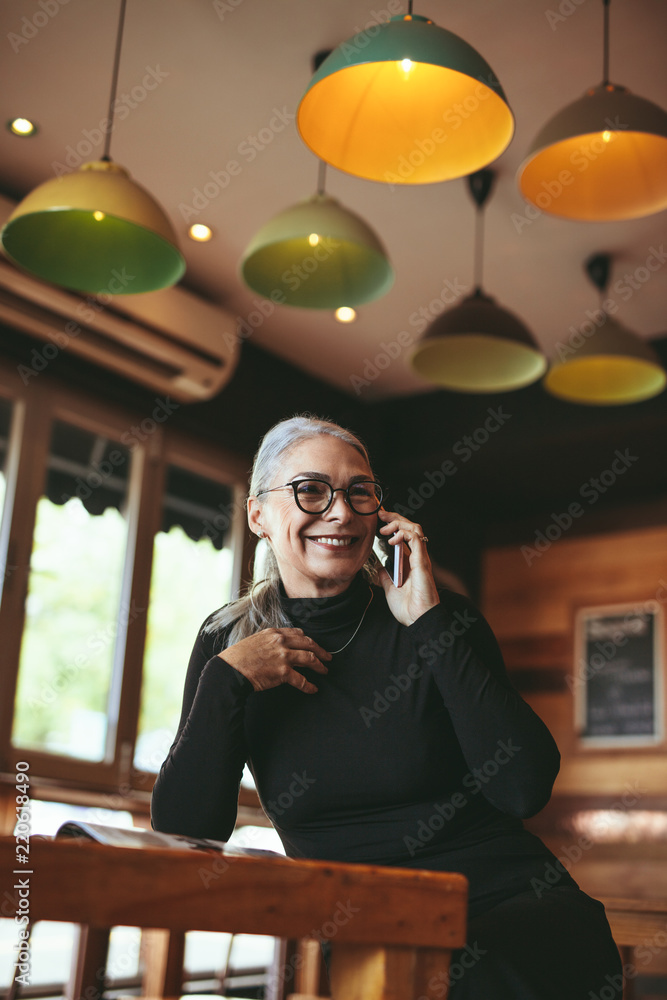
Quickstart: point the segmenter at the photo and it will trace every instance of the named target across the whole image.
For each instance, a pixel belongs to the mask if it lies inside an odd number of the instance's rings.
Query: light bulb
[[[101,211],[98,210],[93,213],[93,218],[97,221],[102,221],[105,217],[105,213]]]
[[[206,225],[197,223],[190,226],[188,233],[190,238],[196,241],[203,242],[210,240],[213,234],[212,229]]]
[[[404,58],[400,63],[401,67],[405,73],[409,73],[413,65],[412,61],[408,58]]]
[[[310,246],[314,247],[318,245],[319,241],[319,235],[315,233],[311,233],[308,238],[308,243],[309,241]]]
[[[23,136],[29,136],[35,133],[36,129],[35,125],[27,119],[19,117],[10,121],[8,124],[10,131],[16,135]]]
[[[348,323],[354,321],[357,315],[355,310],[351,307],[341,306],[335,312],[335,318],[342,323]]]
[[[606,144],[607,143],[611,140],[611,132],[607,130],[605,130],[602,135],[603,140]]]

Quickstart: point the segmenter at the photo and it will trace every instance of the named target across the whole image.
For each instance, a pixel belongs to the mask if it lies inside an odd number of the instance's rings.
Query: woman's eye
[[[320,494],[326,492],[327,489],[325,484],[311,481],[305,481],[298,483],[297,490],[300,495],[311,494]]]
[[[369,483],[359,483],[352,485],[349,489],[349,494],[353,497],[367,497],[374,496],[375,494],[374,486]]]

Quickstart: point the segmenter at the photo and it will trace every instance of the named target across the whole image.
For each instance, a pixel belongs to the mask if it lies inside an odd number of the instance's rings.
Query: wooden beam
[[[287,937],[313,937],[372,944],[457,948],[465,944],[466,879],[461,875],[407,869],[246,856],[223,856],[213,851],[136,850],[67,840],[60,841],[32,838],[30,859],[35,872],[31,882],[31,918],[72,921],[98,927],[122,925],[149,927],[169,926],[172,930],[224,930]],[[0,839],[0,870],[12,870],[15,846],[12,838]]]

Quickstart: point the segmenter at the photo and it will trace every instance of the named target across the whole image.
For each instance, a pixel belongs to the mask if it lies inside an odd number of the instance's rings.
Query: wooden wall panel
[[[532,538],[526,544],[488,549],[483,556],[482,607],[500,643],[507,665],[523,695],[549,726],[562,752],[562,765],[554,793],[587,796],[623,794],[628,785],[641,788],[642,799],[649,800],[651,796],[664,796],[667,786],[667,741],[650,748],[619,750],[595,750],[578,745],[575,732],[573,693],[567,681],[574,671],[574,616],[576,608],[629,603],[638,607],[656,601],[663,607],[663,627],[667,618],[667,526],[559,539],[538,556]],[[663,662],[663,687],[667,693],[667,668]],[[667,636],[663,635],[663,650],[667,649]]]

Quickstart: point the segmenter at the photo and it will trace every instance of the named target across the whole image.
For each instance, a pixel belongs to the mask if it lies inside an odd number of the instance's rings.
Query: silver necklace
[[[333,655],[337,654],[344,650],[353,640],[360,629],[369,607],[373,599],[373,590],[369,588],[370,590],[370,598],[363,613],[359,623],[349,640],[340,649],[333,651],[328,651]]]

